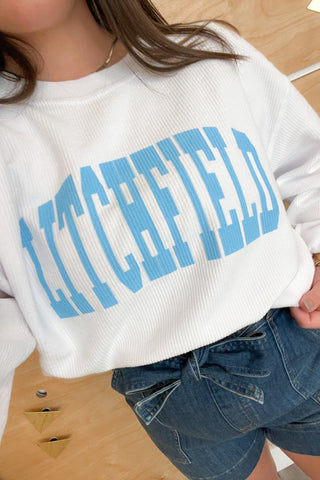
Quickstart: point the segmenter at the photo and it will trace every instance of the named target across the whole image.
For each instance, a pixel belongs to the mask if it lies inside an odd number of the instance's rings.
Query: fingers
[[[299,302],[299,306],[303,311],[308,313],[312,312],[316,310],[320,307],[320,269],[318,266],[315,270],[315,273],[311,289],[305,294],[301,298]]]
[[[297,323],[301,328],[318,329],[320,328],[320,311],[315,311],[311,313],[307,313],[302,310],[298,307],[292,307],[291,306],[290,311],[291,316],[295,319]]]
[[[311,321],[310,314],[305,312],[298,307],[291,307],[290,309],[290,313],[295,319],[300,326],[309,325],[311,324]]]
[[[316,267],[312,285],[310,290],[304,294],[301,298],[299,302],[299,307],[290,307],[290,314],[294,317],[300,327],[305,328],[320,328],[320,267]]]

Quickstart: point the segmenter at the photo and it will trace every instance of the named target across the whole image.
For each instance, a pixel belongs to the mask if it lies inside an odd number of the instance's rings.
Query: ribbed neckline
[[[133,76],[132,67],[138,65],[128,52],[121,60],[107,68],[98,72],[94,72],[83,77],[73,80],[54,82],[37,80],[36,84],[36,88],[31,98],[29,99],[28,104],[32,104],[49,101],[77,100],[85,98],[103,89],[104,91],[109,88],[113,87],[120,83],[124,78]]]

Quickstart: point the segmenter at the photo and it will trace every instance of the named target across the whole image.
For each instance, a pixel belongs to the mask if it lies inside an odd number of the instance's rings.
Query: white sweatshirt
[[[212,23],[211,28],[226,37],[236,51],[249,58],[236,63],[219,60],[203,60],[167,76],[148,73],[129,55],[109,68],[74,81],[54,82],[39,81],[34,96],[24,104],[0,108],[0,197],[2,212],[0,219],[0,438],[5,427],[14,371],[37,347],[43,372],[47,376],[73,378],[108,371],[114,368],[149,364],[212,343],[261,318],[270,308],[296,306],[300,298],[311,287],[314,271],[311,254],[320,251],[320,121],[316,113],[292,85],[265,57],[236,34]],[[206,39],[200,48],[219,49],[214,41]],[[283,205],[284,198],[291,202],[287,214]],[[9,88],[2,79],[1,90]]]

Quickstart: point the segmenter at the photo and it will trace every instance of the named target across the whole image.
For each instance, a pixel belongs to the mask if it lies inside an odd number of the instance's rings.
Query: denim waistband
[[[241,396],[245,396],[259,403],[264,403],[264,392],[254,384],[254,377],[269,377],[270,371],[251,367],[255,363],[255,357],[262,357],[268,337],[264,331],[259,331],[259,327],[269,320],[278,309],[271,309],[261,320],[234,333],[228,337],[209,345],[199,348],[187,353],[145,366],[120,369],[115,374],[112,380],[112,385],[114,389],[128,397],[132,397],[138,393],[146,392],[135,404],[134,409],[136,413],[146,424],[150,424],[161,409],[169,396],[183,383],[198,381],[205,378],[213,382],[218,386]]]

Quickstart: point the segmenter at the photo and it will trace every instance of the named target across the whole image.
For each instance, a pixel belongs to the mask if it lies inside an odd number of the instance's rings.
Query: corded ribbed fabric
[[[204,60],[167,75],[147,73],[128,55],[109,68],[77,80],[62,82],[39,82],[31,99],[24,104],[0,107],[0,197],[2,210],[0,220],[0,437],[5,427],[14,371],[37,347],[44,374],[49,376],[74,378],[118,368],[149,364],[212,343],[261,318],[270,308],[296,306],[301,296],[311,287],[314,271],[311,254],[320,251],[320,122],[316,113],[292,85],[266,58],[235,33],[211,23],[210,27],[225,37],[237,52],[248,57],[236,63],[219,60]],[[214,42],[206,40],[202,48],[218,49]],[[286,214],[283,204],[284,198],[291,203]],[[2,91],[10,87],[1,80]]]

